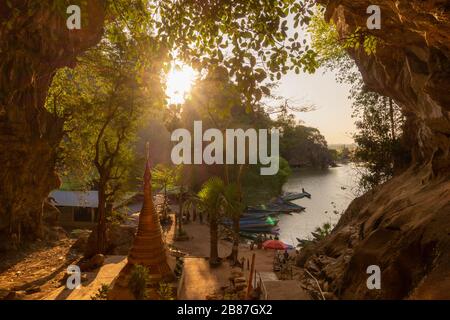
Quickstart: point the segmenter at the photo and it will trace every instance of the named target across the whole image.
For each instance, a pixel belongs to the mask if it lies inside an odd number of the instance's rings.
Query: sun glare
[[[166,81],[166,95],[168,96],[168,100],[169,104],[182,104],[185,100],[190,91],[196,76],[195,72],[190,66],[186,65],[173,65],[170,71],[167,76]]]

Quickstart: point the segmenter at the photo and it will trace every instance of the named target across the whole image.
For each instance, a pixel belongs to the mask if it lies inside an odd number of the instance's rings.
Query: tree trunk
[[[217,265],[221,262],[219,262],[218,247],[218,224],[217,219],[215,214],[210,214],[210,261],[210,265]]]
[[[181,236],[182,230],[183,211],[183,198],[180,194],[179,200],[178,198],[179,203],[178,218],[178,236]]]
[[[392,98],[389,98],[389,110],[391,126],[391,136],[392,142],[395,142],[396,138],[395,133],[395,126],[394,115],[393,102]]]
[[[97,235],[97,247],[96,249],[97,253],[105,253],[106,237],[106,203],[105,188],[105,184],[101,182],[98,189],[98,212]]]
[[[240,235],[239,237],[240,229],[240,215],[236,214],[233,218],[233,239],[232,250],[230,256],[230,261],[231,259],[233,265],[236,265],[238,261],[239,247]]]
[[[0,78],[0,233],[3,237],[0,241],[4,245],[12,238],[18,238],[19,228],[24,238],[34,239],[41,236],[43,202],[51,190],[58,187],[60,183],[54,169],[56,162],[58,145],[63,135],[63,120],[45,110],[45,99],[55,71],[60,67],[73,65],[77,55],[100,40],[104,18],[104,2],[99,0],[89,1],[83,11],[89,23],[83,30],[68,30],[66,26],[66,16],[57,10],[52,1],[41,2],[32,7],[24,5],[22,0],[10,0],[10,6],[3,0],[0,5]]]
[[[167,186],[165,183],[164,188],[164,193],[163,210],[163,214],[164,220],[167,219],[167,211],[168,207],[167,194]]]
[[[236,265],[238,262],[239,249],[240,235],[240,220],[242,213],[239,209],[239,211],[234,213],[233,218],[233,239],[232,250],[229,257],[232,262],[233,265]],[[241,178],[244,170],[244,166],[240,164],[239,171],[237,177],[237,183],[239,198],[239,202],[242,203],[242,193]]]

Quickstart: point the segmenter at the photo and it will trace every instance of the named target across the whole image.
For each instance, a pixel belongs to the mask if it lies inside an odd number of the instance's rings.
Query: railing
[[[253,288],[260,288],[261,292],[261,300],[268,300],[268,295],[267,290],[261,277],[260,273],[255,270],[253,281]]]

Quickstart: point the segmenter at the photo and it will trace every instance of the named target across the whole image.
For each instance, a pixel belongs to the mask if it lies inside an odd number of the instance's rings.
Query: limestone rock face
[[[353,201],[330,236],[297,260],[306,268],[310,265],[323,265],[319,270],[309,270],[327,283],[329,288],[338,298],[355,299],[379,299],[428,298],[450,299],[450,116],[450,5],[448,1],[440,0],[421,1],[417,0],[381,0],[376,2],[381,8],[382,23],[381,30],[365,30],[379,39],[376,54],[367,56],[362,49],[350,52],[357,64],[367,85],[379,93],[393,98],[402,108],[407,118],[407,139],[412,149],[412,163],[410,168],[374,190]],[[367,7],[374,2],[363,0],[343,0],[339,1],[321,1],[326,7],[326,17],[335,21],[342,37],[348,35],[359,26],[366,29]],[[381,272],[381,290],[369,290],[366,283],[368,276],[367,267],[371,265],[379,265]],[[324,259],[324,255],[334,259]]]
[[[102,33],[105,13],[105,2],[101,0],[88,1],[82,12],[85,18],[80,30],[69,30],[66,26],[66,7],[61,7],[62,1],[34,1],[13,0],[0,2],[0,172],[0,233],[15,235],[19,240],[28,237],[32,239],[41,236],[41,222],[43,202],[51,190],[58,187],[60,183],[54,171],[58,146],[63,134],[63,121],[56,115],[49,112],[44,106],[47,93],[55,71],[63,66],[73,66],[78,55],[99,41]]]
[[[368,56],[362,48],[350,52],[357,64],[368,87],[381,94],[391,97],[401,106],[409,121],[409,139],[414,145],[415,161],[422,163],[432,161],[434,171],[442,171],[450,169],[450,89],[450,6],[447,0],[402,0],[398,1],[384,0],[375,2],[381,7],[381,30],[367,30],[366,23],[369,16],[366,12],[368,6],[375,3],[369,0],[344,0],[342,1],[327,1],[326,18],[336,21],[341,37],[345,37],[352,33],[358,26],[378,39],[377,51],[374,55]]]

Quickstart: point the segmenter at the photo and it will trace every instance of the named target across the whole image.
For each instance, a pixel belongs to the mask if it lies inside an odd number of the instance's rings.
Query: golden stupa
[[[121,271],[108,295],[108,299],[126,299],[129,294],[126,293],[130,276],[134,265],[140,265],[144,266],[148,269],[150,286],[157,286],[162,281],[168,282],[173,281],[175,277],[168,264],[165,246],[162,237],[162,231],[158,216],[153,201],[151,186],[151,171],[150,158],[148,154],[144,178],[144,197],[143,206],[140,213],[139,218],[138,230],[128,256],[128,261],[125,267]]]

